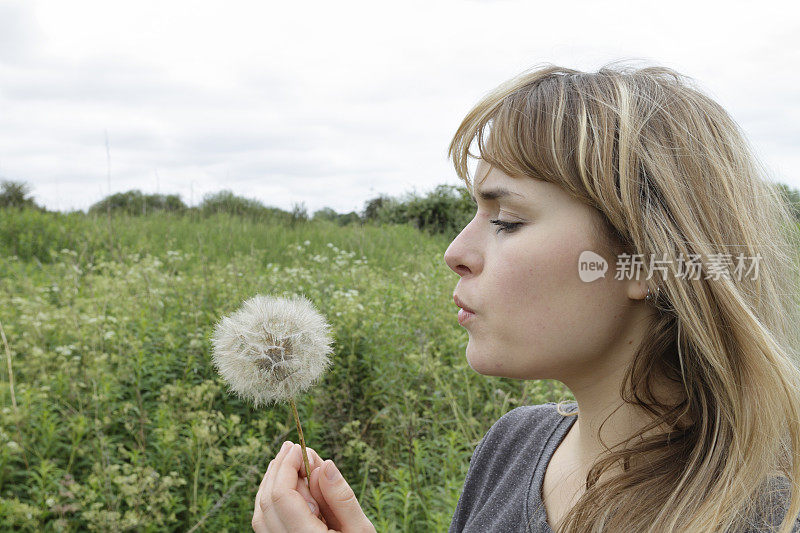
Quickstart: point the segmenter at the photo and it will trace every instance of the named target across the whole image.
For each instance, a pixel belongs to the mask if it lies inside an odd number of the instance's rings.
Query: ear
[[[646,282],[642,281],[631,280],[628,289],[628,297],[635,300],[644,300],[647,294],[648,287]]]
[[[648,287],[648,283],[644,278],[646,277],[642,271],[641,266],[638,270],[637,275],[627,282],[627,293],[628,297],[634,300],[644,300],[647,294]]]

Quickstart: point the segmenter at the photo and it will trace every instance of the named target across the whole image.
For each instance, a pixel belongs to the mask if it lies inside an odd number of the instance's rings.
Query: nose
[[[449,268],[462,277],[471,274],[476,274],[480,267],[480,255],[475,240],[471,238],[471,231],[473,224],[474,218],[456,237],[450,244],[444,254],[444,259]]]

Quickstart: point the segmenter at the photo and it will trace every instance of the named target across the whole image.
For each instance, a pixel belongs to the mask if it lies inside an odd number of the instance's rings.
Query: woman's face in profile
[[[602,223],[601,215],[590,207],[572,198],[557,185],[527,177],[513,178],[479,160],[475,181],[476,215],[449,246],[444,255],[446,264],[461,277],[453,293],[476,314],[463,324],[469,335],[466,357],[470,366],[481,374],[521,379],[557,379],[571,385],[584,380],[599,379],[604,372],[618,373],[629,359],[638,340],[634,333],[644,327],[641,306],[627,293],[636,294],[629,280],[614,280],[617,259],[602,249],[595,236]],[[587,283],[579,277],[578,258],[585,249],[604,256],[609,265],[604,276]],[[507,195],[492,199],[481,196],[505,188]],[[495,219],[518,225],[508,230],[489,221]]]

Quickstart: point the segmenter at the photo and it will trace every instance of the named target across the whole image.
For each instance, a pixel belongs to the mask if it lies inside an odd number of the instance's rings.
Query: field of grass
[[[1,211],[0,220],[0,320],[9,347],[0,346],[0,531],[180,531],[239,532],[249,530],[255,493],[266,466],[284,440],[299,441],[290,408],[284,404],[256,410],[228,393],[211,364],[210,336],[215,322],[256,294],[305,294],[329,320],[335,341],[332,370],[297,402],[307,444],[337,463],[378,531],[447,531],[475,445],[493,422],[513,407],[571,397],[557,382],[484,377],[471,370],[464,357],[468,333],[458,325],[452,293],[458,278],[442,260],[449,238],[432,236],[408,226],[344,226],[312,221],[287,227],[222,215],[202,219],[160,214],[143,217],[99,217],[71,214]],[[14,383],[13,399],[7,360],[10,352]]]

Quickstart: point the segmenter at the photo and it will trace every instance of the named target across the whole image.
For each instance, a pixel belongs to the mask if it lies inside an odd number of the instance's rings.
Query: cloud
[[[797,63],[796,23],[767,1],[756,10],[736,4],[649,4],[656,16],[586,1],[563,6],[515,1],[426,3],[416,0],[391,5],[360,1],[283,4],[230,1],[225,6],[183,1],[165,3],[148,0],[125,4],[81,0],[26,2],[19,0],[0,5],[0,176],[30,182],[36,199],[51,209],[86,208],[107,194],[133,188],[179,194],[188,202],[225,187],[286,209],[303,200],[311,211],[327,205],[343,212],[362,208],[365,201],[381,193],[396,195],[414,189],[421,193],[441,183],[460,184],[446,158],[447,144],[464,115],[478,99],[505,79],[544,61],[587,70],[619,57],[643,57],[696,77],[725,106],[790,185],[800,188],[800,162],[794,155],[800,121],[800,98],[794,89],[800,75],[785,66]],[[111,181],[105,143],[108,134]],[[690,5],[695,10],[689,19],[683,14]]]
[[[0,63],[19,64],[29,58],[35,51],[36,45],[41,38],[41,34],[32,11],[23,0],[8,0],[0,4]]]

